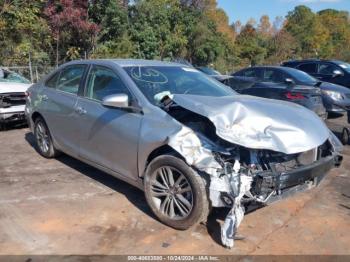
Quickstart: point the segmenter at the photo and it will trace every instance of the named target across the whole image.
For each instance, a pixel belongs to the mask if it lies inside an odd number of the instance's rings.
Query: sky
[[[314,11],[317,11],[325,9],[330,8],[341,10],[345,10],[350,12],[350,0],[217,0],[219,7],[225,10],[230,19],[230,23],[239,20],[244,24],[251,18],[253,18],[258,22],[262,15],[269,15],[272,22],[276,16],[286,16],[289,11],[293,10],[295,6],[300,5],[305,5],[309,7]]]

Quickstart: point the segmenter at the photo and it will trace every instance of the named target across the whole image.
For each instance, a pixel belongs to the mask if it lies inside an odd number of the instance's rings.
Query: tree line
[[[30,62],[36,65],[58,65],[73,59],[96,58],[136,58],[169,60],[184,59],[198,66],[212,66],[223,72],[229,72],[237,68],[258,64],[277,64],[288,59],[307,58],[317,58],[350,60],[350,17],[348,12],[330,9],[315,13],[308,7],[301,5],[296,7],[284,17],[278,17],[273,21],[265,14],[259,21],[249,20],[245,25],[238,21],[231,24],[224,10],[218,8],[216,0],[136,0],[132,1],[122,0],[38,0],[34,1],[18,0],[0,0],[0,65],[10,66],[15,65],[26,65]]]

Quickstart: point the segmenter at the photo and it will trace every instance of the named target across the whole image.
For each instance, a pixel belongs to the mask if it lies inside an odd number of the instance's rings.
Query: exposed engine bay
[[[289,154],[268,149],[251,148],[233,143],[219,136],[215,124],[206,117],[180,105],[173,98],[165,96],[162,101],[161,108],[183,125],[182,130],[170,139],[168,144],[183,156],[188,164],[201,173],[209,175],[209,198],[213,207],[229,207],[230,210],[221,229],[222,243],[227,247],[233,247],[236,232],[244,216],[245,208],[251,204],[266,205],[287,196],[288,192],[308,189],[318,184],[330,168],[340,165],[342,157],[337,154],[341,147],[340,142],[332,135],[321,144],[308,150]]]

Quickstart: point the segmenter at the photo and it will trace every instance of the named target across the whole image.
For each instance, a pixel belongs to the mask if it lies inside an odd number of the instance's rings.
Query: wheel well
[[[35,112],[31,115],[33,116],[31,117],[33,122],[37,121],[35,120],[38,119],[39,117],[42,118],[43,118],[41,114],[37,112]]]
[[[152,160],[161,155],[170,154],[179,157],[183,159],[183,157],[176,151],[171,147],[168,145],[164,145],[160,147],[151,152],[147,159],[147,164],[151,162]]]
[[[147,168],[150,162],[157,157],[163,155],[172,155],[177,157],[185,161],[184,157],[178,153],[178,152],[168,145],[164,145],[152,151],[148,157],[146,163],[145,170],[145,172]],[[142,175],[143,177],[145,173]]]

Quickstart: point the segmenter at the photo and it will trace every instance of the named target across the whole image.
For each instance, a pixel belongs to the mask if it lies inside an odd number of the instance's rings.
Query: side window
[[[308,64],[303,64],[297,67],[297,69],[298,69],[307,73],[308,73],[312,74],[317,72],[317,64],[315,63],[306,63]]]
[[[318,72],[319,74],[328,75],[333,75],[333,74],[335,70],[339,70],[340,69],[336,66],[332,64],[325,63],[321,63],[319,67],[319,72]]]
[[[258,77],[256,70],[252,69],[248,69],[248,70],[243,71],[241,75],[247,77]]]
[[[58,72],[54,74],[50,79],[46,81],[45,86],[51,88],[56,88],[57,83],[60,73],[61,72]]]
[[[73,94],[78,94],[79,86],[85,70],[86,66],[84,65],[73,65],[63,69],[58,79],[56,88],[59,90]]]
[[[93,66],[89,74],[88,79],[86,92],[85,96],[95,100],[102,101],[104,97],[114,94],[122,94],[120,93],[127,94],[131,99],[131,94],[128,89],[118,75],[113,72],[112,70],[105,67],[99,66]]]
[[[284,80],[288,77],[281,71],[272,69],[265,69],[264,72],[263,80],[267,82],[282,83],[286,81]]]

